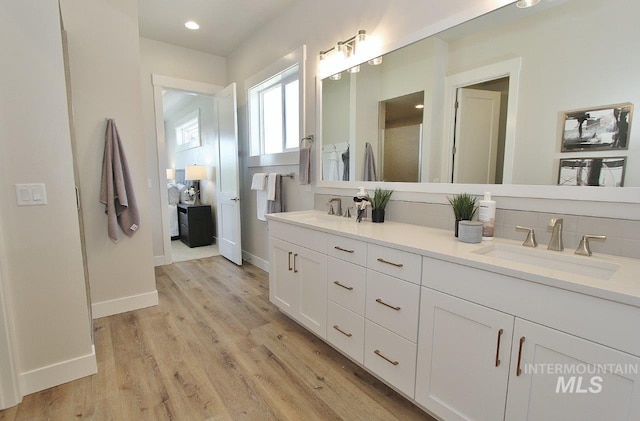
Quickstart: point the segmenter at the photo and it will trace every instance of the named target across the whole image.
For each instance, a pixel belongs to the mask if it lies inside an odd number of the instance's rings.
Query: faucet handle
[[[329,209],[328,213],[329,215],[333,215],[335,214],[332,203],[330,201],[328,204],[327,202]]]
[[[351,211],[352,207],[347,207],[345,212],[343,216],[346,218],[351,218]]]
[[[606,240],[606,236],[602,235],[583,235],[578,247],[575,252],[575,254],[580,255],[587,256],[591,256],[592,254],[589,241],[591,239]]]
[[[519,231],[528,231],[527,237],[523,243],[523,246],[530,247],[534,248],[538,246],[538,244],[536,240],[534,229],[532,228],[521,226],[517,225],[519,226],[514,227]]]

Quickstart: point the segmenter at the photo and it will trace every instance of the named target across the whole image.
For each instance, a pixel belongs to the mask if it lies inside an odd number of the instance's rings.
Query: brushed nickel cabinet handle
[[[517,362],[516,372],[516,376],[520,376],[522,372],[521,367],[522,348],[525,341],[525,337],[524,336],[520,338],[519,344],[519,348]]]
[[[334,246],[334,249],[345,252],[350,253],[354,253],[354,250],[350,250],[342,248],[338,246]]]
[[[378,350],[376,350],[378,349],[374,350],[374,353],[388,362],[393,365],[396,366],[400,363],[397,361],[392,360],[385,356]]]
[[[332,282],[336,285],[341,287],[350,291],[354,289],[353,287],[346,286],[342,284],[338,281],[337,281]]]
[[[495,367],[498,367],[501,363],[500,359],[499,358],[500,347],[501,341],[501,337],[503,333],[503,329],[499,329],[497,339],[497,346],[495,360]]]
[[[292,252],[288,252],[288,270],[290,271],[292,270],[291,263],[291,257],[293,253]]]
[[[344,335],[348,337],[352,337],[352,334],[350,333],[348,333],[340,329],[338,325],[334,325],[333,328]]]
[[[403,264],[395,263],[388,261],[382,258],[378,258],[377,261],[383,263],[394,266],[399,268],[403,267]]]
[[[298,270],[296,267],[296,258],[298,255],[299,254],[295,253],[293,255],[293,270],[295,274],[296,272],[297,274]]]
[[[399,311],[401,310],[401,307],[399,307],[393,306],[387,303],[385,303],[382,299],[378,298],[378,299],[374,300],[378,303],[390,308],[394,310]]]

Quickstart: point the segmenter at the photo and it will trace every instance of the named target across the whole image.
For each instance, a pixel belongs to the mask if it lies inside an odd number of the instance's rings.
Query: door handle
[[[392,309],[396,311],[400,311],[401,309],[401,307],[394,306],[383,301],[383,300],[379,298],[375,300],[376,302]]]
[[[353,287],[343,285],[343,284],[338,281],[334,281],[333,283],[338,286],[350,291],[354,289]]]
[[[295,253],[293,255],[293,269],[294,273],[297,273],[298,271],[296,267],[296,258],[298,255],[299,254]]]
[[[517,362],[516,372],[516,376],[520,376],[522,372],[521,367],[522,348],[525,341],[525,337],[524,336],[520,338],[519,344],[519,348]]]
[[[499,366],[501,362],[499,358],[500,347],[501,341],[501,337],[503,333],[503,329],[499,329],[497,339],[497,346],[495,360],[495,367],[497,367]]]
[[[391,364],[395,366],[396,366],[400,363],[398,361],[392,360],[389,358],[383,355],[378,349],[374,350],[374,353]]]
[[[80,195],[78,186],[75,186],[75,193],[76,197],[77,211],[79,212],[81,208],[80,201]]]
[[[403,264],[391,262],[386,260],[382,258],[378,258],[377,261],[383,263],[400,268],[404,267],[403,266]]]
[[[229,199],[232,201],[239,202],[240,200],[240,198],[238,197],[233,198]]]
[[[292,252],[288,252],[288,270],[290,271],[292,270],[291,263],[291,257],[293,253]]]

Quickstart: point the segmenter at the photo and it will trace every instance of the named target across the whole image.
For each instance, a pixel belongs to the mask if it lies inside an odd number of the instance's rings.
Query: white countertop
[[[568,255],[573,259],[594,259],[619,265],[619,269],[607,280],[596,279],[586,276],[502,259],[490,256],[474,253],[474,251],[492,244],[502,244],[520,247],[522,242],[498,238],[477,244],[461,243],[453,234],[453,229],[445,230],[395,222],[374,223],[367,221],[356,223],[355,218],[347,219],[341,217],[331,216],[319,211],[300,211],[271,214],[266,215],[268,220],[288,223],[303,227],[386,246],[425,256],[517,278],[635,306],[640,308],[640,260],[594,253],[592,257],[574,255],[574,250],[567,249],[563,252],[547,251],[545,245],[540,245],[537,250],[552,254],[560,253]]]

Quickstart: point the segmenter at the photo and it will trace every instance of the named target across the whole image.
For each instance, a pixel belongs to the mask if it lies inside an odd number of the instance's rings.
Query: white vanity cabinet
[[[416,401],[446,420],[569,420],[640,420],[640,358],[519,317],[422,286],[421,290],[420,323],[416,380]],[[425,258],[424,266],[434,271],[425,271],[422,282],[440,287],[446,285],[431,281],[438,265],[449,265],[450,282],[457,282],[460,266]],[[486,289],[482,278],[492,275],[480,270],[465,271],[465,277],[478,290]],[[512,297],[502,291],[502,300],[535,300],[537,296],[523,297]],[[508,278],[511,283],[523,282],[514,278]]]
[[[270,240],[270,258],[269,291],[270,301],[307,328],[322,338],[326,338],[327,318],[327,255],[322,253],[272,236]],[[296,234],[304,236],[306,230],[301,228]],[[293,240],[303,237],[294,236]]]

